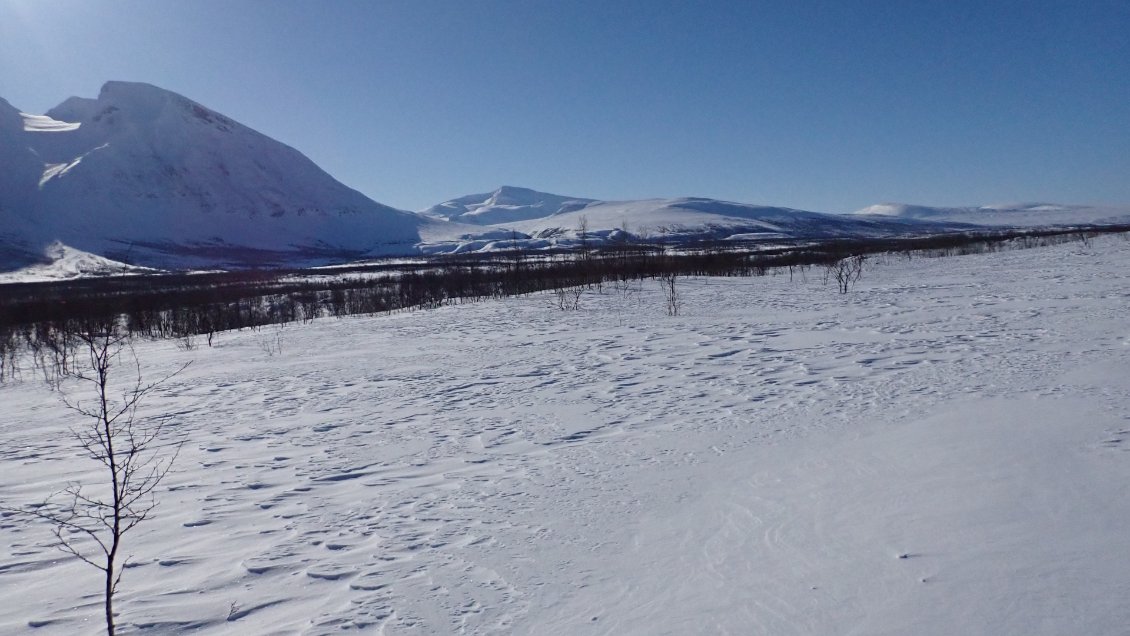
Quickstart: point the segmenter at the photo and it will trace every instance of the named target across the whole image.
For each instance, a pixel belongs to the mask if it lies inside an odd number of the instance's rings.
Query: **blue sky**
[[[847,1],[815,2],[396,0],[191,0],[0,0],[0,96],[27,112],[43,112],[71,95],[94,97],[105,80],[145,81],[180,93],[301,150],[341,181],[386,204],[411,210],[506,184],[604,200],[692,195],[842,213],[885,200],[949,206],[1024,201],[1130,204],[1130,2]]]

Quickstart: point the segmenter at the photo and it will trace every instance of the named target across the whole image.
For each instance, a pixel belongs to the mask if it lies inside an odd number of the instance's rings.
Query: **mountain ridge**
[[[478,225],[494,225],[499,223],[524,221],[582,208],[596,200],[587,198],[558,195],[521,187],[503,185],[489,193],[465,195],[430,207],[419,212],[425,216]]]
[[[949,208],[887,203],[843,215],[695,197],[610,201],[554,194],[511,185],[448,200],[415,213],[380,204],[329,175],[301,152],[182,95],[142,82],[106,81],[96,98],[69,97],[43,115],[25,114],[0,97],[0,269],[12,269],[54,258],[59,246],[133,265],[180,269],[199,267],[299,266],[390,256],[508,249],[516,244],[531,248],[563,248],[626,239],[677,241],[865,237],[953,231],[970,226],[1130,223],[1130,207],[1031,203]]]
[[[869,206],[853,212],[849,216],[867,216],[965,223],[993,226],[1026,226],[1130,223],[1130,206],[1065,204],[1041,202],[1021,202],[962,207],[931,206],[901,203],[882,203]]]
[[[147,261],[189,263],[194,260],[213,261],[219,249],[234,264],[251,264],[268,252],[301,260],[317,253],[372,255],[400,252],[419,241],[419,216],[378,203],[337,181],[297,150],[171,91],[142,83],[107,82],[96,99],[71,97],[44,117],[73,126],[50,129],[25,124],[22,131],[11,132],[10,113],[5,112],[5,130],[43,162],[32,204],[0,201],[0,207],[21,207],[32,212],[31,242],[45,244],[56,240],[99,255],[129,249]]]

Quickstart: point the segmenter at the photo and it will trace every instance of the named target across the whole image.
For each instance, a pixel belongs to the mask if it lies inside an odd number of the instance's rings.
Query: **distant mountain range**
[[[1104,206],[1066,205],[1046,203],[1015,203],[991,205],[978,207],[936,207],[891,203],[868,206],[852,214],[879,217],[890,217],[996,226],[1037,226],[1091,224],[1105,225],[1130,223],[1130,206]]]
[[[0,272],[63,259],[70,265],[115,263],[170,268],[306,265],[386,256],[491,250],[517,241],[532,249],[627,237],[668,240],[874,236],[919,234],[957,229],[960,224],[1029,225],[1130,222],[1130,209],[1034,204],[972,208],[940,208],[884,203],[847,216],[696,198],[608,202],[505,186],[489,193],[463,196],[414,213],[382,205],[337,181],[301,153],[180,95],[144,83],[108,82],[95,99],[72,97],[43,115],[26,115],[0,98]]]
[[[591,243],[623,239],[680,242],[703,240],[735,240],[893,236],[958,230],[968,226],[949,222],[884,216],[840,215],[730,202],[704,198],[684,198],[619,201],[601,201],[541,193],[520,188],[504,186],[492,193],[464,197],[432,207],[420,214],[466,223],[478,219],[509,219],[487,225],[448,240],[433,234],[423,250],[433,252],[452,252],[490,250],[498,246],[509,246],[515,237],[528,247],[535,249],[577,245],[582,239]]]

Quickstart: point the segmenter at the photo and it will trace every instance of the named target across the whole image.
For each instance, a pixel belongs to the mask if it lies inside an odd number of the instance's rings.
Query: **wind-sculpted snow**
[[[815,271],[745,279],[679,279],[685,310],[671,319],[655,282],[584,291],[579,311],[559,312],[548,294],[377,317],[318,321],[306,326],[219,335],[214,346],[184,352],[170,341],[137,344],[146,378],[194,361],[147,405],[145,414],[172,413],[186,442],[154,517],[137,529],[118,604],[123,631],[329,634],[348,629],[387,634],[1118,634],[1130,623],[1130,489],[1130,335],[1125,318],[1130,282],[1130,242],[1107,236],[1092,243],[946,259],[874,259],[854,291],[840,296]],[[46,525],[10,514],[0,518],[0,633],[97,633],[97,573],[54,550]],[[95,476],[67,433],[75,418],[29,371],[21,384],[0,386],[0,493],[9,505],[37,502],[69,481]],[[82,396],[78,383],[64,383],[68,395]]]

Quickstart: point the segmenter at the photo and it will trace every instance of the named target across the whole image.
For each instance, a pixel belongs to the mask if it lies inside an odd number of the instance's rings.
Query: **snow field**
[[[184,351],[170,341],[137,344],[147,379],[194,361],[145,406],[147,413],[174,413],[185,443],[155,516],[126,538],[136,565],[125,572],[118,604],[123,632],[269,633],[500,634],[1122,634],[1130,620],[1130,493],[1130,357],[1126,312],[1130,295],[1130,242],[1103,236],[1092,244],[943,259],[895,259],[871,265],[854,291],[841,296],[819,276],[680,280],[684,313],[671,319],[655,281],[585,292],[580,312],[559,312],[548,294],[376,317],[346,319],[219,335],[215,347]],[[98,573],[51,548],[51,530],[39,521],[0,517],[0,633],[98,633]],[[0,388],[0,501],[27,504],[94,472],[66,435],[75,418],[29,370],[25,382]]]

